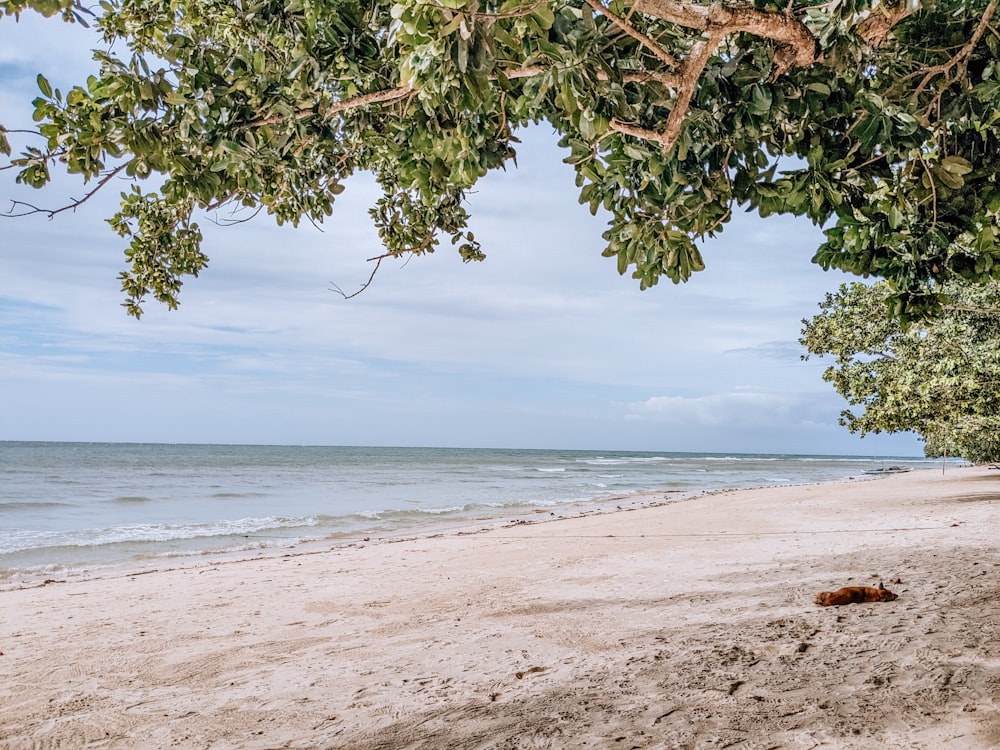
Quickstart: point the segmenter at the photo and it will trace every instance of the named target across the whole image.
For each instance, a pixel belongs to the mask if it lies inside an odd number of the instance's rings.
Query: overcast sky
[[[123,242],[106,226],[123,186],[110,186],[74,214],[0,220],[0,439],[509,447],[620,450],[920,455],[920,443],[911,436],[851,436],[836,420],[845,403],[821,377],[822,361],[800,361],[799,321],[816,313],[818,300],[851,277],[824,272],[809,261],[822,235],[806,221],[739,214],[703,251],[708,268],[683,286],[665,282],[645,292],[600,254],[605,219],[578,205],[572,174],[547,127],[522,133],[517,169],[488,176],[469,199],[473,229],[488,255],[486,262],[465,265],[449,245],[428,257],[384,264],[368,291],[348,302],[329,290],[332,282],[351,292],[363,284],[380,249],[366,211],[378,195],[365,177],[354,178],[323,228],[279,229],[265,218],[227,229],[201,219],[210,266],[182,289],[180,310],[171,312],[150,301],[140,323],[124,314],[117,275],[123,267]],[[65,90],[94,68],[87,50],[94,44],[86,30],[28,16],[19,23],[0,20],[0,122],[10,128],[29,125],[38,71]],[[14,198],[53,208],[84,192],[80,182],[66,177],[42,192],[16,187],[11,171],[0,172],[0,211]]]

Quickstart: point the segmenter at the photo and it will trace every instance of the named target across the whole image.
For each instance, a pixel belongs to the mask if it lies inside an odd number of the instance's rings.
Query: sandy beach
[[[1000,473],[978,467],[895,475],[861,482],[720,492],[668,504],[656,494],[624,510],[556,520],[499,523],[404,540],[332,541],[259,558],[197,562],[84,576],[0,591],[0,748],[386,748],[990,748],[1000,746]],[[817,593],[851,585],[877,585],[880,580],[900,596],[896,601],[823,608],[812,603]]]

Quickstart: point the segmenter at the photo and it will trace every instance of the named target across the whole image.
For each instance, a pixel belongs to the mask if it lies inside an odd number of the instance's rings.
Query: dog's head
[[[879,593],[878,601],[892,601],[897,599],[898,597],[896,594],[884,588],[883,582],[880,581],[878,589]]]

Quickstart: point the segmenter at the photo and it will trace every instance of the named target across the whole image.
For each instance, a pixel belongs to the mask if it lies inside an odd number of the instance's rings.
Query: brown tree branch
[[[946,88],[956,81],[964,77],[967,67],[969,58],[985,32],[997,8],[997,0],[991,0],[984,11],[983,16],[969,40],[953,57],[943,64],[931,67],[915,90],[913,96],[914,100],[920,95],[937,75],[950,73],[951,69],[957,67],[955,74],[947,77]]]
[[[477,12],[469,14],[476,19],[484,19],[497,20],[523,17],[529,15],[537,9],[546,0],[535,0],[535,2],[504,12],[493,13],[481,12]],[[459,10],[458,13],[464,14],[468,12]]]
[[[665,152],[670,150],[676,142],[699,77],[712,53],[724,37],[724,32],[717,30],[710,34],[709,38],[695,43],[686,58],[679,74],[673,82],[678,91],[665,127],[662,132],[637,127],[616,119],[611,121],[610,128],[614,131],[649,141],[658,143]]]
[[[328,119],[343,111],[361,107],[371,104],[393,101],[404,98],[415,90],[410,87],[398,87],[393,89],[382,90],[356,96],[348,99],[335,102],[322,112],[318,112],[315,108],[302,109],[295,112],[292,116],[296,121],[319,115],[324,119]],[[279,123],[286,119],[285,115],[276,114],[249,122],[246,127],[256,128]]]
[[[230,192],[230,193],[204,206],[204,211],[212,211],[217,210],[236,197],[236,192]]]
[[[640,139],[660,144],[667,151],[673,144],[668,142],[664,133],[650,129],[646,129],[626,123],[617,119],[612,119],[609,124],[610,130]]]
[[[671,22],[683,27],[706,32],[716,28],[722,28],[725,36],[742,31],[774,41],[778,46],[774,55],[775,71],[772,76],[780,75],[793,67],[804,67],[815,61],[817,51],[815,38],[806,26],[792,15],[781,12],[763,11],[746,4],[728,5],[718,2],[708,5],[701,5],[682,0],[637,0],[634,7],[638,11],[650,16]]]
[[[346,301],[359,295],[369,287],[378,271],[383,259],[390,256],[390,254],[386,254],[368,260],[375,260],[376,264],[371,273],[367,281],[356,291],[350,294],[345,293],[339,286],[331,281],[331,290],[341,295]]]
[[[945,311],[964,312],[974,313],[976,314],[981,313],[985,315],[996,316],[1000,316],[1000,308],[992,307],[975,307],[968,305],[942,305],[941,309]]]
[[[685,60],[681,75],[682,80],[664,129],[662,146],[665,152],[674,146],[679,136],[688,109],[699,79],[709,59],[728,32],[722,27],[710,30],[708,39],[694,44]]]
[[[705,33],[707,37],[694,42],[680,66],[676,80],[671,83],[678,90],[663,132],[658,132],[632,126],[617,120],[612,122],[611,127],[618,132],[656,142],[666,151],[673,147],[679,135],[699,79],[711,56],[726,37],[736,32],[746,32],[775,41],[776,47],[773,58],[774,66],[770,79],[774,80],[792,68],[810,65],[816,60],[817,42],[807,27],[790,14],[758,10],[750,5],[724,5],[719,2],[708,5],[700,5],[680,0],[637,0],[632,10],[688,28]],[[592,8],[598,0],[585,0]]]
[[[677,74],[666,72],[645,71],[643,72],[624,73],[621,80],[625,83],[646,83],[651,81],[655,81],[667,87],[677,87],[680,83],[681,79]],[[606,80],[607,76],[603,74],[598,76],[598,80]]]
[[[637,41],[669,67],[676,67],[678,61],[664,49],[654,40],[634,28],[631,23],[613,13],[598,0],[583,0],[598,13],[605,16],[613,24]]]
[[[325,120],[329,119],[343,112],[373,104],[384,103],[401,100],[416,93],[416,89],[408,85],[394,88],[363,94],[333,103],[322,111],[318,111],[314,108],[309,108],[296,111],[292,116],[295,120],[306,119],[313,116],[318,116]],[[518,79],[535,76],[547,69],[542,66],[527,66],[503,71],[503,75],[509,80]],[[284,120],[286,116],[282,115],[272,115],[246,123],[248,127],[255,128],[275,124]],[[491,76],[491,80],[496,80],[496,76]]]
[[[856,32],[870,48],[877,49],[885,43],[889,33],[893,27],[912,12],[905,0],[901,0],[895,7],[889,7],[882,5],[870,11],[868,17],[857,26]]]
[[[296,121],[319,115],[323,119],[329,119],[345,111],[373,104],[397,101],[416,94],[416,89],[407,86],[364,94],[334,103],[320,113],[311,108],[297,111],[292,116]],[[666,72],[650,71],[646,72],[625,73],[622,77],[623,82],[642,83],[654,80],[666,86],[677,86],[680,79],[674,74]],[[516,80],[536,76],[548,70],[546,66],[536,65],[504,70],[502,74],[509,80]],[[246,127],[253,128],[276,124],[285,118],[281,115],[273,115],[249,122]],[[601,73],[598,80],[608,80],[608,75]],[[496,80],[497,76],[491,76],[490,80]]]
[[[225,227],[248,223],[258,216],[264,208],[263,203],[247,216],[242,218],[224,219],[215,219],[211,217],[205,217],[210,221],[218,226]],[[234,209],[230,215],[235,216],[239,209]]]
[[[726,3],[718,2],[703,5],[684,0],[637,0],[636,7],[638,11],[688,28],[705,31],[714,26],[727,26],[730,32],[745,31],[783,43],[805,47],[803,53],[810,57],[814,54],[815,39],[805,25],[788,12],[758,10],[748,3]],[[804,58],[802,64],[808,64]]]
[[[816,60],[817,42],[806,26],[789,13],[759,10],[748,4],[728,5],[718,2],[708,5],[695,4],[687,0],[637,0],[630,10],[628,18],[622,18],[612,12],[599,0],[583,0],[587,5],[641,44],[669,68],[680,68],[673,72],[628,73],[622,80],[638,82],[655,80],[678,91],[662,134],[617,120],[610,125],[615,131],[659,143],[664,150],[669,150],[676,142],[699,79],[708,61],[724,38],[734,33],[746,32],[775,41],[773,79],[794,67],[807,66]],[[696,41],[681,62],[671,55],[654,40],[635,29],[630,20],[635,11],[707,34],[706,38]],[[318,116],[325,120],[355,108],[400,100],[417,93],[411,86],[372,92],[336,102],[321,110],[311,108],[298,111],[292,116],[297,120]],[[508,80],[536,76],[547,69],[540,65],[501,71]],[[248,123],[249,128],[279,123],[285,116],[273,115]]]
[[[97,184],[81,198],[74,200],[65,206],[55,209],[44,209],[22,201],[12,200],[11,209],[3,216],[15,218],[26,216],[38,213],[46,214],[50,220],[64,211],[74,211],[92,197],[112,179],[126,168],[129,163],[125,163],[116,167],[99,180]],[[20,213],[13,213],[15,206],[23,206],[31,209]]]

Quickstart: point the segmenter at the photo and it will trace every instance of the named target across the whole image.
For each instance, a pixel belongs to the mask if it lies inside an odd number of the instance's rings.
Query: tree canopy
[[[823,375],[851,405],[864,407],[860,414],[846,409],[840,422],[855,433],[915,431],[923,438],[928,456],[959,455],[975,462],[1000,460],[1000,282],[976,286],[955,282],[944,285],[946,300],[940,316],[904,330],[899,321],[884,316],[885,301],[890,292],[885,281],[869,286],[859,283],[842,286],[837,294],[828,294],[819,314],[805,323],[801,341],[812,355],[833,356],[834,362]]]
[[[956,278],[978,281],[1000,277],[1000,73],[995,0],[754,0],[750,2],[663,0],[102,0],[95,16],[70,0],[0,0],[0,15],[14,16],[28,9],[96,25],[105,43],[94,54],[101,71],[67,91],[54,90],[41,75],[34,113],[41,139],[12,159],[20,182],[41,188],[56,167],[80,175],[98,189],[117,177],[134,178],[110,224],[128,243],[122,285],[129,313],[138,316],[147,295],[174,307],[183,278],[206,267],[197,218],[227,205],[268,211],[278,223],[324,220],[349,175],[371,172],[385,194],[370,211],[387,255],[430,253],[446,239],[469,261],[484,257],[470,226],[465,196],[481,177],[514,161],[519,127],[545,121],[559,133],[583,204],[609,216],[604,253],[648,288],[664,276],[676,283],[705,267],[698,242],[723,230],[735,209],[806,216],[826,231],[813,259],[820,266],[889,280],[891,309],[902,320],[939,308],[936,285]],[[19,202],[11,213],[58,212]],[[11,154],[11,144],[0,127],[0,149]]]

